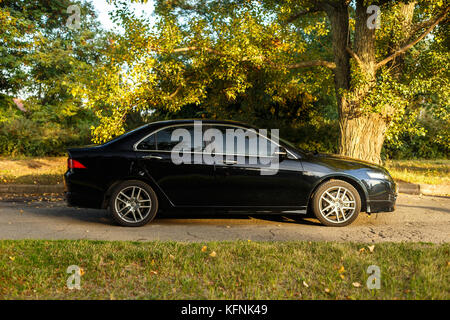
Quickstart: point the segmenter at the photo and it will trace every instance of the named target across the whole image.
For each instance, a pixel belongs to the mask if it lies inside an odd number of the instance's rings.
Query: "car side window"
[[[148,150],[169,151],[173,151],[176,146],[179,150],[181,148],[185,151],[201,151],[201,145],[194,149],[194,130],[193,126],[173,126],[160,130],[144,139],[137,147],[138,150]],[[175,130],[179,130],[176,133]]]
[[[244,128],[229,126],[210,126],[206,129],[215,129],[219,131],[223,137],[220,145],[217,145],[216,152],[221,153],[221,149],[224,154],[235,155],[258,156],[260,148],[264,148],[264,150],[261,149],[260,155],[271,155],[271,141],[258,135],[256,131],[248,130]],[[213,143],[213,138],[209,141],[206,141],[206,145]],[[229,144],[227,147],[227,139]],[[262,142],[260,146],[260,142]]]
[[[152,134],[139,143],[137,147],[137,150],[156,150],[156,135],[154,134]]]

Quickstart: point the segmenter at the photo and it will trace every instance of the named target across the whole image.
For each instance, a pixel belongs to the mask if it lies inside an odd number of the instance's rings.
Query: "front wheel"
[[[361,209],[361,199],[357,190],[350,184],[341,180],[331,180],[319,186],[312,199],[312,208],[315,215],[322,224],[328,226],[345,226],[351,224],[357,217]]]
[[[114,190],[110,198],[109,209],[115,221],[123,226],[134,227],[142,226],[153,220],[158,210],[158,202],[156,194],[150,186],[141,181],[135,180],[131,180],[119,184]]]

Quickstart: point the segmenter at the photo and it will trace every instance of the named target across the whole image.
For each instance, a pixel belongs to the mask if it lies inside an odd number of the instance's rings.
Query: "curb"
[[[61,183],[60,185],[0,185],[0,194],[5,193],[30,194],[34,194],[53,193],[63,193],[64,191],[64,187]]]
[[[398,192],[401,193],[416,195],[440,196],[450,196],[450,185],[439,185],[419,184],[409,183],[401,181],[396,181],[398,188]]]

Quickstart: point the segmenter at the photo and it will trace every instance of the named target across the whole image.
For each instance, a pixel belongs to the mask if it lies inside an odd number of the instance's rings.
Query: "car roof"
[[[222,124],[237,125],[249,128],[254,128],[250,125],[242,122],[230,120],[225,120],[203,119],[197,119],[191,118],[193,119],[184,119],[166,120],[153,122],[148,124],[150,126],[164,127],[176,124],[187,124],[192,123],[196,121],[201,121],[202,123],[209,124]]]

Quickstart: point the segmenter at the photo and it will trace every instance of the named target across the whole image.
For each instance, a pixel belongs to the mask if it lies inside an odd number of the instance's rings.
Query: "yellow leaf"
[[[202,252],[206,252],[207,250],[207,246],[203,246],[201,250]]]
[[[11,256],[8,258],[12,261],[16,260],[15,259],[15,257]]]
[[[329,288],[325,288],[325,290],[323,290],[327,293],[330,293],[330,289]]]
[[[362,285],[358,282],[353,282],[352,285],[357,288],[358,288]]]
[[[310,286],[304,281],[303,280],[303,285],[307,288]]]
[[[373,246],[368,246],[369,251],[372,252],[374,251],[375,245],[371,245]]]
[[[86,273],[85,272],[83,268],[80,268],[79,270],[80,276],[82,276]]]
[[[345,278],[345,276],[341,274],[340,277],[343,281]]]
[[[216,257],[216,252],[214,251],[213,250],[210,254],[211,257]]]
[[[153,270],[149,272],[151,273],[149,274],[156,275],[158,274],[158,272]]]
[[[340,266],[342,267],[337,271],[340,273],[344,273],[345,271],[345,270],[344,266]]]

